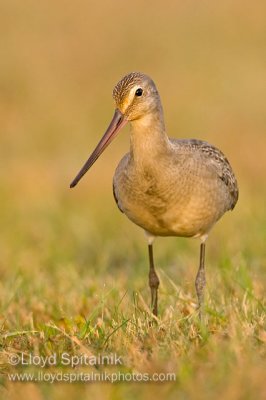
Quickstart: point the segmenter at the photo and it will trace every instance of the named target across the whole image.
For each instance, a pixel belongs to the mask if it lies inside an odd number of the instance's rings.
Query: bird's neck
[[[157,110],[131,122],[130,137],[130,155],[134,163],[139,166],[144,165],[155,163],[158,156],[165,153],[169,147],[169,140],[167,135],[165,131],[164,119],[163,118],[162,109]]]

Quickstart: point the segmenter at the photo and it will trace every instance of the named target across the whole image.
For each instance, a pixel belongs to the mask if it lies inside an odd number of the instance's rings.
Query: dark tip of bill
[[[70,185],[70,188],[74,188],[76,186],[77,182],[74,180],[73,180]]]

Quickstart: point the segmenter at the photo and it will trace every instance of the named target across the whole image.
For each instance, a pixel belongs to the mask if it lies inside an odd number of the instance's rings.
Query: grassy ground
[[[266,239],[265,180],[265,44],[265,4],[258,2],[250,8],[237,0],[214,5],[210,2],[154,2],[152,8],[137,0],[132,8],[121,1],[90,4],[82,0],[64,7],[58,2],[15,1],[0,2],[0,43],[2,55],[0,62],[1,173],[0,186],[0,276],[1,378],[0,397],[11,400],[87,398],[118,399],[140,399],[156,397],[171,399],[265,399],[265,243]],[[240,188],[240,200],[233,213],[228,213],[212,232],[207,244],[206,325],[200,325],[197,316],[194,283],[198,263],[199,245],[198,241],[173,238],[156,239],[155,258],[160,281],[159,319],[150,324],[147,249],[143,234],[118,211],[112,197],[111,179],[116,164],[128,147],[128,133],[122,134],[76,189],[70,192],[68,185],[106,126],[113,111],[111,97],[112,87],[121,76],[130,70],[141,70],[153,76],[158,85],[166,113],[166,122],[170,136],[206,139],[225,150],[236,172]],[[33,373],[72,373],[72,380],[81,373],[125,373],[128,378],[134,374],[174,373],[177,380],[165,382],[75,383],[11,382],[8,373]],[[69,367],[61,364],[64,353],[74,356],[118,355],[122,357],[122,365],[105,365]],[[57,358],[58,366],[11,365],[22,355],[27,363],[32,355]]]

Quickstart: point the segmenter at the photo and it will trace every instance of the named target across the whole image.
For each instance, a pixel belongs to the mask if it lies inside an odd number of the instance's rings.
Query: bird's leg
[[[159,279],[156,273],[154,266],[153,253],[153,249],[152,244],[148,244],[149,254],[149,262],[150,266],[149,273],[149,284],[151,291],[151,306],[153,314],[156,316],[158,315],[158,295]]]
[[[206,284],[205,273],[205,242],[202,242],[200,248],[200,262],[199,267],[196,278],[195,285],[198,299],[199,315],[200,320],[202,319],[202,315],[203,311],[202,308],[204,304],[204,288]]]

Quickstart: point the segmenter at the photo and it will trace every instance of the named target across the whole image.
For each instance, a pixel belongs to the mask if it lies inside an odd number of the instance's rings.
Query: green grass
[[[240,233],[229,249],[230,237],[221,245],[217,245],[216,241],[241,226],[241,212],[234,214],[218,226],[209,240],[207,251],[207,273],[206,324],[200,325],[197,315],[194,282],[198,260],[199,243],[195,240],[175,239],[158,239],[155,243],[155,252],[161,283],[159,295],[159,319],[150,323],[153,319],[149,309],[149,289],[147,283],[148,264],[144,237],[110,204],[104,213],[91,203],[91,217],[87,220],[82,217],[88,213],[85,199],[75,206],[66,191],[59,207],[52,205],[49,210],[40,208],[32,212],[32,207],[24,205],[23,212],[16,216],[10,228],[5,234],[10,269],[2,267],[1,308],[1,330],[2,394],[9,393],[10,398],[16,398],[12,391],[21,388],[26,395],[37,389],[39,398],[67,396],[85,396],[92,392],[112,399],[154,395],[167,396],[167,398],[241,398],[263,398],[264,379],[263,368],[265,353],[265,307],[263,303],[263,284],[265,280],[262,269],[263,246],[256,242],[258,254],[253,253],[253,242],[257,234],[257,222],[250,216],[246,215],[249,227],[255,235],[252,240]],[[155,372],[176,374],[176,382],[152,383],[96,383],[86,384],[38,383],[34,390],[30,384],[8,382],[8,373],[24,372],[36,374],[41,371],[55,373],[105,372],[146,373],[151,375]],[[123,366],[83,366],[73,369],[59,363],[64,352],[71,356],[84,354],[91,355],[117,354],[122,357]],[[23,353],[26,360],[32,355],[50,356],[56,354],[59,365],[44,369],[38,367],[20,365],[12,368],[8,358]]]
[[[83,0],[63,6],[61,1],[27,1],[12,0],[0,4],[0,116],[1,124],[0,147],[1,168],[0,189],[0,369],[0,398],[6,400],[96,398],[116,400],[161,398],[174,399],[265,399],[265,288],[266,244],[265,178],[266,170],[265,147],[265,40],[265,2],[259,1],[251,7],[237,0],[219,2],[153,2],[152,6],[139,0],[129,5],[121,0],[92,3]],[[160,277],[159,316],[155,321],[149,310],[148,263],[147,246],[142,232],[119,213],[112,197],[112,176],[117,163],[128,148],[127,128],[116,140],[75,190],[69,190],[69,184],[106,127],[113,112],[111,93],[113,86],[120,77],[131,70],[140,70],[151,75],[156,82],[162,98],[168,134],[177,137],[195,137],[207,140],[221,148],[233,165],[240,186],[240,199],[233,213],[228,213],[214,229],[207,242],[206,258],[207,280],[205,312],[206,324],[200,324],[197,315],[194,282],[198,265],[199,241],[177,238],[157,238],[154,250],[157,271]],[[133,374],[174,373],[177,380],[167,382],[73,383],[11,382],[8,373],[31,373],[115,373]],[[122,357],[123,365],[101,365],[70,368],[60,362],[63,353],[73,356],[116,355]],[[57,357],[58,365],[44,368],[24,365],[11,366],[11,357],[23,354],[27,361],[31,356]]]

